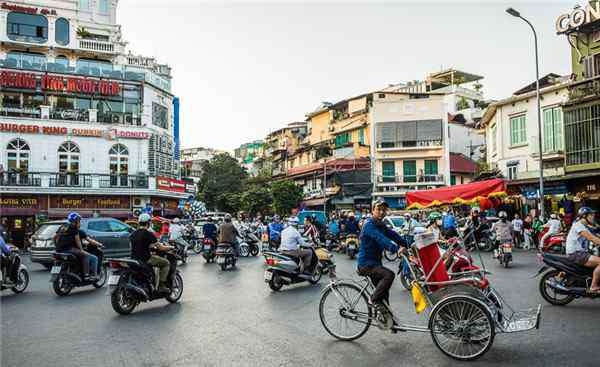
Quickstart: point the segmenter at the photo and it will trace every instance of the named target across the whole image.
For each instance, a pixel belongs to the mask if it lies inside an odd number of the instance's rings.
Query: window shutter
[[[595,75],[594,70],[594,68],[593,57],[589,56],[590,57],[586,57],[583,59],[584,73],[585,78],[590,78],[594,76]]]
[[[419,121],[416,123],[417,135],[417,140],[442,140],[442,120],[427,120],[425,121]]]
[[[557,151],[564,151],[563,142],[563,132],[562,111],[560,108],[556,108],[553,110],[554,136],[554,146]]]
[[[553,109],[547,109],[543,111],[543,142],[543,146],[544,152],[549,152],[554,150],[553,133],[552,135],[553,129]]]

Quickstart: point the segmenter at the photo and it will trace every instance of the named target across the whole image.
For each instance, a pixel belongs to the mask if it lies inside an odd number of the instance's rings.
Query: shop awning
[[[94,211],[97,211],[101,217],[126,218],[133,217],[132,211],[127,209],[64,209],[50,209],[47,215],[51,218],[66,218],[69,213],[75,211],[83,217],[91,217],[94,215]]]
[[[308,207],[316,206],[320,206],[324,205],[327,200],[327,198],[317,198],[319,199],[314,199],[306,200],[301,202],[301,206]]]
[[[481,199],[504,196],[506,195],[506,184],[504,180],[500,179],[489,180],[435,189],[410,192],[406,193],[406,197],[408,205],[407,209],[417,209],[446,204],[472,204],[477,203]]]

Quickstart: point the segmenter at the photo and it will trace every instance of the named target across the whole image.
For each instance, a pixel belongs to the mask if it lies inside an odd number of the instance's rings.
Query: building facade
[[[22,231],[36,217],[63,218],[69,211],[76,210],[87,216],[95,212],[124,219],[143,208],[153,207],[158,214],[175,214],[180,200],[188,196],[185,183],[179,179],[178,142],[179,120],[179,101],[171,92],[171,68],[151,58],[132,54],[126,50],[120,27],[116,22],[117,1],[32,0],[15,2],[5,1],[0,6],[0,169],[1,216],[8,219],[14,232]]]
[[[257,175],[259,170],[259,165],[255,165],[255,161],[264,156],[264,142],[261,140],[256,140],[249,143],[242,144],[241,146],[234,150],[234,156],[238,161],[247,171],[251,176]]]
[[[198,147],[194,148],[188,148],[180,150],[180,154],[182,177],[190,178],[196,183],[200,180],[203,168],[202,167],[203,163],[211,160],[215,155],[227,153],[225,151],[209,148]]]
[[[454,171],[451,163],[466,160],[471,161],[470,170],[472,170],[471,147],[484,145],[484,138],[476,133],[474,117],[478,119],[481,109],[476,105],[484,99],[479,92],[462,87],[460,84],[478,82],[482,77],[451,69],[446,71],[429,75],[426,81],[413,83],[397,88],[388,88],[383,92],[375,93],[372,102],[373,135],[371,139],[373,198],[382,198],[394,209],[403,209],[406,205],[405,196],[408,191],[425,190],[450,185],[457,180],[467,183],[475,173]],[[461,159],[451,159],[451,153],[461,153]]]

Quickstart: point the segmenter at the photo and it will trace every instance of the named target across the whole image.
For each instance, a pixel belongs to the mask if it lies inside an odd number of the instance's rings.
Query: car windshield
[[[44,224],[36,231],[35,236],[41,238],[51,238],[56,232],[61,225],[60,223],[54,223],[52,224]]]
[[[403,218],[395,217],[397,218],[389,218],[391,222],[392,222],[394,227],[400,227],[402,226],[404,222]]]

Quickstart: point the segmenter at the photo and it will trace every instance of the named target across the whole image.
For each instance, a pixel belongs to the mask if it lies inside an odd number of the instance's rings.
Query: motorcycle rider
[[[351,235],[349,234],[357,235],[357,237],[360,232],[358,222],[355,217],[354,211],[350,212],[347,219],[345,220],[344,225],[344,231],[346,235]]]
[[[69,253],[74,255],[78,258],[82,265],[82,272],[85,278],[92,279],[97,278],[97,272],[98,258],[88,252],[84,251],[81,241],[82,239],[82,234],[80,230],[80,225],[81,217],[77,212],[72,212],[67,217],[67,223],[63,224],[57,231],[54,237],[55,248],[56,252]],[[83,232],[84,238],[87,237]]]
[[[216,225],[214,224],[214,220],[212,217],[208,217],[208,222],[204,224],[202,228],[203,236],[206,238],[210,239],[215,242],[217,241],[217,233],[218,229]]]
[[[566,252],[569,260],[579,265],[594,269],[592,277],[592,281],[589,289],[589,293],[600,294],[600,257],[589,254],[590,243],[596,246],[600,246],[600,237],[593,234],[590,228],[594,226],[595,215],[596,211],[588,207],[581,207],[578,212],[578,220],[572,226],[566,240]]]
[[[239,258],[239,244],[237,238],[239,234],[236,227],[232,222],[232,217],[229,213],[224,216],[224,222],[219,226],[218,231],[218,243],[225,243],[229,244],[233,247],[235,256]]]
[[[276,248],[278,247],[277,243],[280,242],[281,238],[281,232],[283,231],[284,227],[282,223],[281,222],[279,215],[274,215],[272,223],[269,223],[267,230],[269,242],[269,244],[275,247]]]
[[[406,234],[412,234],[414,230],[419,224],[416,219],[413,218],[411,214],[407,212],[404,215],[405,222],[404,223],[402,229]]]
[[[494,256],[496,257],[499,255],[497,250],[500,244],[510,242],[513,240],[512,233],[512,224],[508,221],[508,217],[506,211],[499,211],[498,217],[501,219],[492,225],[491,231],[496,233],[496,240],[494,244]]]
[[[444,237],[458,237],[457,226],[457,222],[451,208],[443,215],[442,220],[442,232],[444,233]]]
[[[428,229],[434,234],[436,241],[444,240],[444,237],[442,229],[442,216],[440,213],[436,212],[432,212],[428,217],[428,224],[427,229]]]
[[[301,273],[303,273],[307,265],[311,264],[312,260],[312,251],[301,248],[301,246],[307,245],[297,229],[299,222],[296,217],[291,217],[287,220],[288,224],[281,233],[281,237],[280,252],[285,255],[300,258],[299,268]]]
[[[2,235],[0,235],[0,272],[6,275],[12,279],[14,274],[15,266],[18,268],[18,264],[14,264],[14,258],[11,258],[12,250],[11,246],[6,243]],[[6,280],[6,276],[2,278]]]
[[[304,222],[304,236],[306,236],[313,244],[317,245],[319,242],[319,235],[318,230],[315,224],[314,225],[314,221],[313,217],[306,216]],[[289,224],[289,219],[288,222]]]
[[[361,276],[368,276],[376,287],[371,297],[370,302],[383,316],[388,314],[386,303],[389,307],[389,290],[394,280],[395,276],[394,272],[382,265],[382,255],[385,248],[389,251],[398,252],[400,246],[404,248],[408,247],[407,242],[399,235],[384,224],[383,220],[387,214],[389,207],[387,203],[382,199],[378,199],[373,204],[372,217],[368,219],[364,225],[360,235],[360,245],[357,262],[358,272]]]
[[[542,236],[539,246],[540,249],[542,249],[546,240],[550,237],[554,235],[559,233],[561,228],[561,222],[556,213],[552,213],[548,222],[543,226],[549,230]]]
[[[151,219],[150,214],[144,213],[138,217],[139,228],[130,235],[131,249],[131,258],[147,264],[153,267],[159,267],[159,285],[158,292],[163,293],[169,293],[170,291],[167,285],[168,276],[171,264],[166,258],[151,254],[151,250],[166,251],[173,249],[172,247],[159,243],[155,235],[151,233],[148,229]]]

